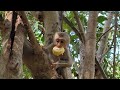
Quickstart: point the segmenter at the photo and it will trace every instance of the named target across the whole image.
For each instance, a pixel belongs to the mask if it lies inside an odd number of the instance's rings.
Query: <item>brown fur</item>
[[[68,46],[70,42],[70,38],[68,34],[64,32],[56,32],[53,39],[53,43],[51,44],[47,47],[46,46],[46,50],[48,50],[48,52],[47,52],[49,56],[49,58],[53,66],[54,66],[54,69],[55,67],[58,72],[59,73],[57,74],[62,74],[60,73],[59,72],[62,72],[65,67],[71,67],[72,65],[72,60],[69,49],[68,50]],[[52,50],[54,46],[63,47],[65,48],[65,51],[63,55],[57,56],[56,56],[52,54]],[[57,38],[59,42],[60,41],[58,45]],[[62,77],[64,78],[63,74]],[[55,64],[52,63],[57,63]],[[62,40],[62,44],[61,42]]]

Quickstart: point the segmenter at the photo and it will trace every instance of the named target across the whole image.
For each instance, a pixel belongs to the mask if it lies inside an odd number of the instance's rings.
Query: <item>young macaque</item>
[[[68,46],[70,42],[70,38],[68,34],[64,32],[56,32],[53,38],[53,43],[51,44],[47,47],[45,48],[47,49],[49,54],[48,53],[49,57],[50,60],[52,66],[53,65],[54,68],[58,70],[59,66],[60,68],[71,67],[72,65],[72,60],[69,49],[68,50]]]

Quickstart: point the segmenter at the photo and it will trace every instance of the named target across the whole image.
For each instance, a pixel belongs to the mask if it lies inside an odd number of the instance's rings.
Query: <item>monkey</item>
[[[65,32],[56,32],[54,35],[53,39],[53,43],[52,43],[45,48],[47,49],[49,54],[48,55],[49,58],[52,66],[56,69],[57,72],[60,76],[62,73],[62,69],[66,68],[67,67],[71,67],[73,62],[72,59],[71,55],[70,54],[69,48],[68,47],[70,42],[70,38],[68,34]],[[54,49],[53,51],[54,48],[62,49],[62,54],[61,52],[57,54],[53,53]],[[63,74],[62,77],[64,78]],[[57,51],[55,52],[57,53]]]

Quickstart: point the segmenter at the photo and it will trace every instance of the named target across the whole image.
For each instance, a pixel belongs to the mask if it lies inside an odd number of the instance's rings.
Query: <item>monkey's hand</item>
[[[51,63],[51,67],[56,69],[62,65],[59,64],[63,64],[58,62],[60,61],[58,61],[56,62]]]

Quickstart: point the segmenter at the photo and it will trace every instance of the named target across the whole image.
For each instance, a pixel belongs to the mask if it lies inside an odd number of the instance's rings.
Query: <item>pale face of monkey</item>
[[[59,47],[57,48],[65,47],[65,40],[63,39],[57,38],[55,42],[55,46]]]
[[[52,50],[53,54],[57,56],[62,55],[63,55],[63,54],[65,51],[65,39],[62,37],[59,36],[61,35],[55,34],[54,39],[54,43],[53,41],[54,45],[54,46]]]
[[[54,37],[54,45],[58,47],[59,48],[64,47],[64,49],[67,45],[66,44],[66,41],[67,43],[64,33],[60,32],[62,33],[56,33]]]

